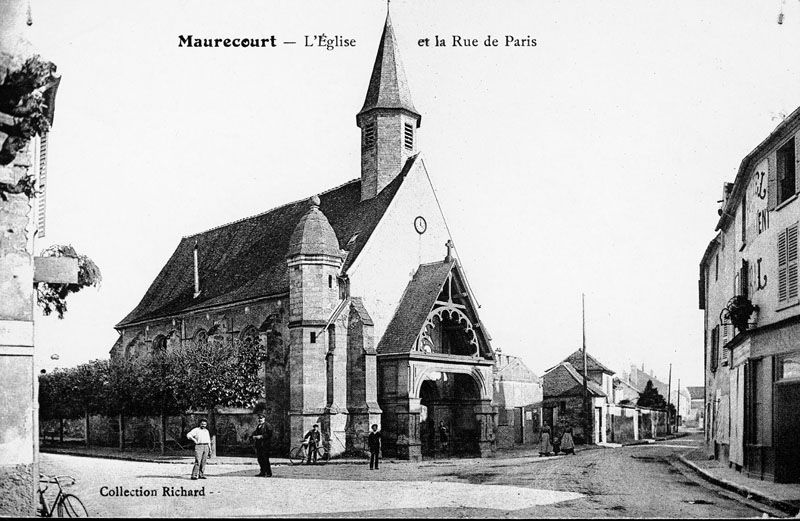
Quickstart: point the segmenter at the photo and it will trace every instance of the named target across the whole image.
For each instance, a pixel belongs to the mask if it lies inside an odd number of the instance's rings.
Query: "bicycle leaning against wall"
[[[44,475],[40,476],[38,493],[40,505],[38,513],[41,517],[57,517],[61,518],[84,517],[89,517],[88,512],[79,498],[73,494],[63,492],[63,487],[75,484],[75,479],[69,476],[55,476],[51,477]],[[56,484],[59,490],[52,502],[49,506],[44,494],[49,487],[49,484]]]

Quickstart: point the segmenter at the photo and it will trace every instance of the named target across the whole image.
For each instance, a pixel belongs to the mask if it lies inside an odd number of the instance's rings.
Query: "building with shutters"
[[[358,178],[266,212],[184,238],[136,307],[115,326],[120,335],[111,356],[132,356],[155,349],[170,349],[193,342],[228,342],[233,338],[260,340],[269,349],[263,409],[274,432],[274,451],[283,453],[317,422],[333,453],[362,449],[371,423],[381,423],[385,456],[417,459],[441,449],[437,434],[440,422],[451,433],[447,450],[455,454],[486,455],[494,449],[493,374],[496,359],[471,289],[455,250],[420,150],[421,116],[413,104],[390,19],[387,15],[363,106],[354,118],[360,130],[361,172]]]
[[[800,217],[798,162],[800,158],[800,112],[799,108],[790,115],[751,152],[743,160],[733,183],[725,183],[716,234],[702,256],[699,273],[699,306],[704,312],[705,388],[705,441],[708,454],[753,477],[781,482],[800,482],[800,446],[795,439],[800,429],[800,295],[798,291],[798,221]]]

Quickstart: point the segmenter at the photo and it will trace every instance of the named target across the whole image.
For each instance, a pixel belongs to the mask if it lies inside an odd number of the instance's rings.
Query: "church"
[[[265,368],[266,388],[263,407],[281,448],[285,450],[316,423],[331,440],[331,453],[362,448],[371,423],[382,425],[385,456],[416,460],[433,453],[440,444],[439,425],[445,426],[458,455],[486,456],[494,449],[493,374],[496,356],[459,260],[455,258],[451,238],[418,145],[422,116],[414,106],[390,18],[387,16],[363,105],[355,120],[361,131],[361,177],[263,213],[183,238],[138,305],[115,326],[120,335],[111,356],[134,356],[148,350],[229,338],[258,339],[271,351]]]

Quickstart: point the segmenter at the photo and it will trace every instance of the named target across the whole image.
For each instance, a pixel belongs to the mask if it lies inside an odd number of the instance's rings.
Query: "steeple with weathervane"
[[[414,107],[398,48],[388,11],[363,107],[357,115],[357,124],[361,129],[361,200],[366,200],[374,197],[399,174],[408,158],[416,154],[418,149],[417,131],[421,122],[421,116]]]

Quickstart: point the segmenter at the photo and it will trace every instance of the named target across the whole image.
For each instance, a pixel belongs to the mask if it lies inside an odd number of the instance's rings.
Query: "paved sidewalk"
[[[677,459],[690,468],[706,480],[716,485],[736,493],[748,499],[753,500],[796,517],[800,512],[800,484],[784,484],[752,478],[716,460],[709,460],[702,451],[692,451],[682,456]]]

